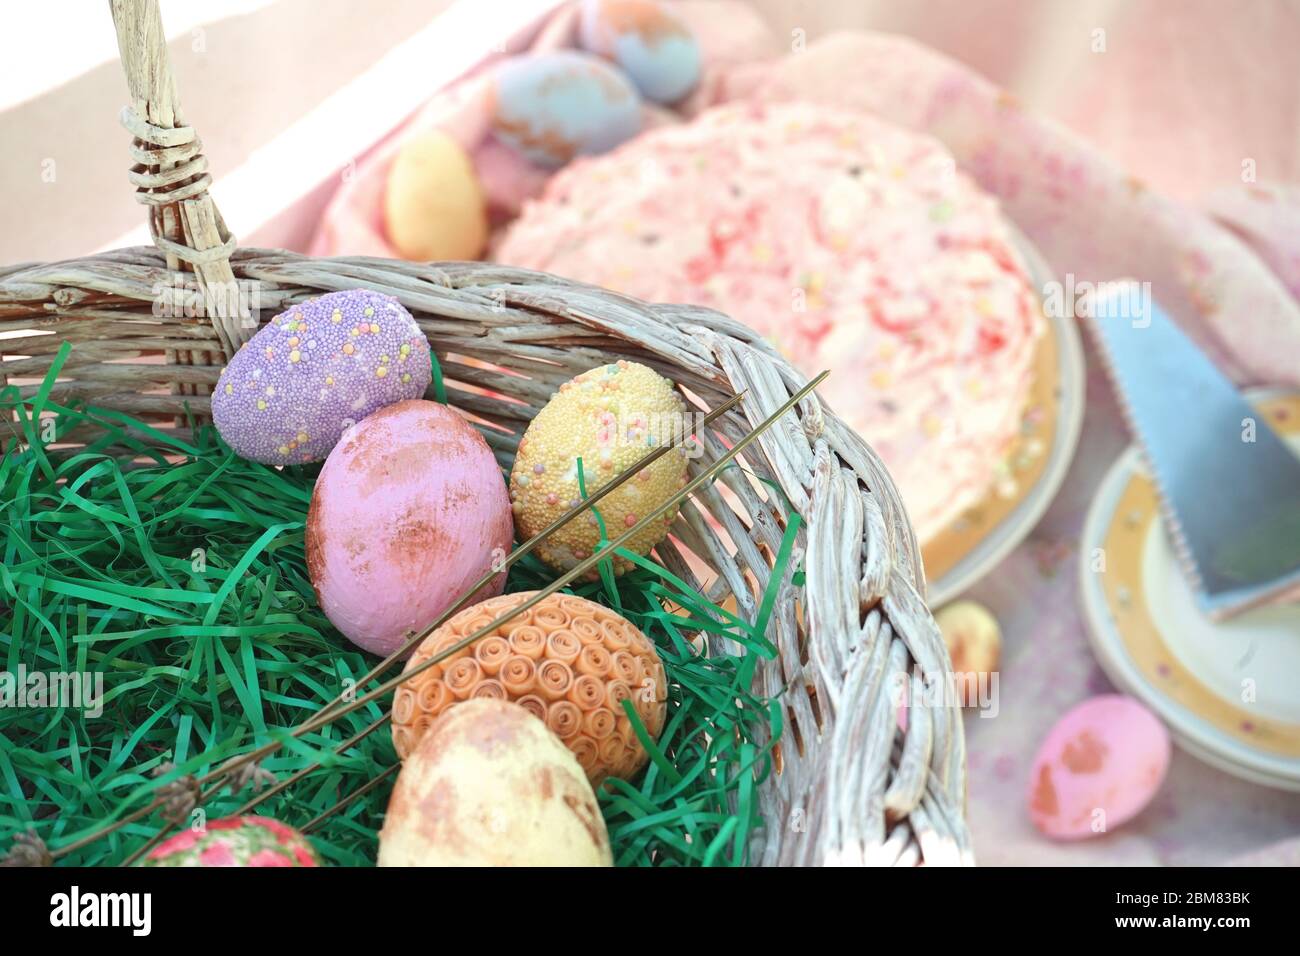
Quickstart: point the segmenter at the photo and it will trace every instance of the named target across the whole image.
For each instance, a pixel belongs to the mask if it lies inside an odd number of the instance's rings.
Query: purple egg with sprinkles
[[[411,314],[393,297],[365,289],[332,293],[294,305],[275,317],[240,348],[220,376],[212,401],[212,417],[222,438],[241,457],[271,465],[298,464],[323,460],[349,427],[385,405],[422,397],[433,379],[428,343]]]

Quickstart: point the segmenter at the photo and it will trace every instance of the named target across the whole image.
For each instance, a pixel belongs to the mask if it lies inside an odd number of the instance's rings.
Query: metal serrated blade
[[[1106,296],[1097,298],[1087,318],[1127,422],[1140,447],[1159,494],[1164,521],[1181,564],[1204,612],[1217,621],[1259,604],[1300,595],[1300,461],[1209,360],[1134,283],[1114,283]]]

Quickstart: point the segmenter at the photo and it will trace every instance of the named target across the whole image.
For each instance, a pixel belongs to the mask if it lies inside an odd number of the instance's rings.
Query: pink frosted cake
[[[527,205],[496,249],[497,260],[608,287],[651,301],[686,302],[716,308],[754,327],[805,373],[833,369],[820,393],[879,452],[898,485],[923,542],[982,497],[1019,425],[1031,381],[1036,343],[1045,325],[1020,255],[994,201],[956,169],[941,144],[860,113],[807,104],[765,105],[746,103],[718,107],[686,125],[656,129],[601,157],[578,160],[555,176],[540,199]]]

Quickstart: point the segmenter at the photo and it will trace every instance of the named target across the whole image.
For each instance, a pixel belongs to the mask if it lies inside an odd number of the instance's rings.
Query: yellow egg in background
[[[388,238],[403,258],[416,261],[471,260],[479,258],[487,243],[488,219],[483,191],[469,156],[453,138],[438,130],[429,130],[410,137],[403,143],[390,168],[384,196],[384,212]]]
[[[935,611],[935,617],[951,659],[953,672],[961,681],[963,704],[973,707],[977,702],[978,682],[972,687],[972,681],[987,681],[989,675],[998,670],[1001,647],[1001,630],[998,621],[986,607],[972,600],[958,600]]]
[[[519,539],[529,539],[582,500],[578,478],[578,458],[581,462],[588,497],[617,477],[661,443],[666,444],[690,429],[686,406],[670,381],[646,366],[624,360],[587,371],[565,383],[533,420],[521,441],[510,479],[510,495]],[[612,541],[677,492],[686,482],[688,457],[681,443],[595,504]],[[597,550],[601,532],[595,515],[588,510],[552,534],[535,552],[550,567],[565,572]],[[678,510],[675,506],[624,544],[627,549],[643,556],[663,539]],[[613,558],[616,575],[634,566],[622,557]]]

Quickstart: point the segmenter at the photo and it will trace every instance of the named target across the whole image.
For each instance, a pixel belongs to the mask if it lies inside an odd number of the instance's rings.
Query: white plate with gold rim
[[[1081,340],[1074,315],[1053,314],[1044,308],[1047,325],[1034,360],[1034,375],[1019,433],[998,463],[998,478],[982,499],[921,546],[928,580],[928,600],[934,608],[953,600],[996,566],[1029,534],[1052,502],[1065,477],[1079,439],[1085,403],[1085,367]],[[1015,227],[1011,227],[1040,303],[1057,280],[1041,254]]]
[[[1120,456],[1105,477],[1090,507],[1081,542],[1080,590],[1093,648],[1102,667],[1116,684],[1148,705],[1166,722],[1178,743],[1194,755],[1236,776],[1271,786],[1300,791],[1300,603],[1260,608],[1217,624],[1202,615],[1171,550],[1159,513],[1156,492],[1135,445]],[[1247,394],[1268,424],[1300,455],[1300,394],[1258,389]]]

